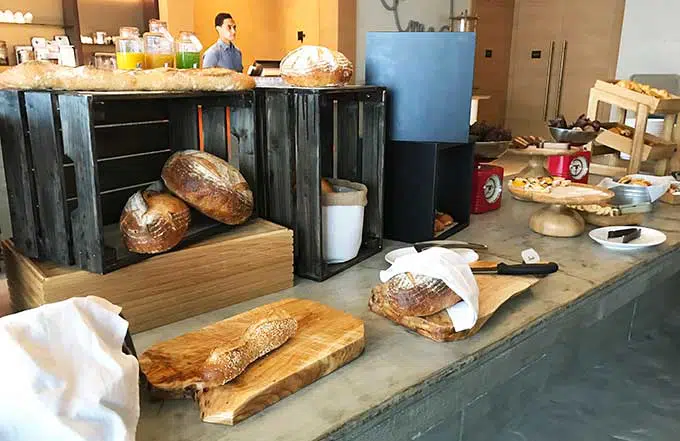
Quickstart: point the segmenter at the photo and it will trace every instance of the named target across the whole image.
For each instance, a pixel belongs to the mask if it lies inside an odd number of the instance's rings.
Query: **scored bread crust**
[[[134,71],[97,69],[90,66],[72,67],[57,65],[42,61],[28,61],[0,73],[0,88],[34,90],[112,91],[226,91],[249,90],[255,88],[255,80],[246,75],[224,68],[188,69],[160,68]]]
[[[407,272],[394,276],[384,284],[383,292],[386,301],[390,303],[393,309],[404,316],[428,316],[441,311],[459,302],[461,298],[442,281],[431,277]]]
[[[253,195],[245,179],[237,169],[225,161],[211,154],[195,150],[186,150],[174,153],[164,165],[162,172],[162,179],[169,190],[190,205],[205,215],[220,222],[230,225],[236,225],[244,223],[252,214],[254,205]]]
[[[351,80],[353,73],[353,65],[342,53],[320,46],[310,46],[306,45],[293,50],[282,59],[280,65],[281,77],[289,84],[301,87],[325,87],[346,85]]]
[[[235,378],[247,369],[254,361],[281,346],[296,334],[298,322],[286,311],[273,309],[266,317],[251,324],[237,342],[221,342],[218,333],[214,333],[208,328],[181,336],[169,341],[152,346],[139,357],[140,367],[148,382],[154,395],[160,398],[194,398],[197,391],[224,385]]]
[[[190,211],[188,206],[179,199],[169,194],[150,190],[135,192],[128,200],[122,212],[120,220],[120,228],[124,244],[132,252],[143,254],[151,254],[160,253],[172,249],[181,241],[189,227],[190,219]]]

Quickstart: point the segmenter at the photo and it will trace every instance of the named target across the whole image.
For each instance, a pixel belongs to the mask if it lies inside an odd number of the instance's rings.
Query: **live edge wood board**
[[[94,274],[75,267],[64,267],[48,262],[42,262],[25,257],[16,249],[11,241],[2,242],[12,307],[16,311],[27,309],[77,296],[97,295],[123,307],[122,313],[130,323],[130,332],[139,332],[288,288],[293,286],[293,242],[292,231],[265,220],[256,219],[240,227],[177,251],[165,253],[105,275]]]
[[[314,301],[303,299],[286,299],[262,306],[214,324],[195,332],[213,336],[218,335],[227,346],[230,342],[237,346],[248,326],[266,317],[272,309],[286,311],[297,320],[298,326],[296,334],[282,346],[252,363],[242,374],[223,386],[199,392],[198,399],[201,418],[204,422],[232,425],[257,413],[355,359],[361,354],[365,346],[363,321],[343,312]],[[205,347],[182,347],[182,336],[159,344],[165,353],[190,355],[189,351],[210,353],[211,338],[205,338]],[[192,340],[200,343],[201,338]]]

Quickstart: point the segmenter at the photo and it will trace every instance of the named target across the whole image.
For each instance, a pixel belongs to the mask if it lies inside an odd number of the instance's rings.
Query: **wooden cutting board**
[[[202,421],[206,422],[233,425],[253,415],[355,359],[362,353],[365,344],[363,321],[343,312],[310,300],[300,299],[285,299],[249,311],[222,321],[209,327],[214,332],[218,331],[228,339],[238,340],[250,324],[265,316],[271,308],[284,309],[298,321],[297,334],[282,346],[250,365],[240,376],[223,386],[198,393]]]
[[[446,310],[427,317],[418,317],[402,316],[385,303],[382,291],[383,285],[379,285],[373,289],[369,304],[369,308],[374,312],[437,342],[454,341],[463,339],[476,334],[498,309],[509,299],[525,291],[541,279],[533,276],[509,276],[487,275],[475,275],[480,292],[479,301],[479,316],[474,328],[460,332],[455,332],[451,321]]]

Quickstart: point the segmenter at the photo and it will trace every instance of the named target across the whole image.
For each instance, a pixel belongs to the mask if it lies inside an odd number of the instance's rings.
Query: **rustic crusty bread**
[[[190,211],[188,206],[179,199],[169,194],[150,190],[135,192],[127,201],[120,218],[120,228],[124,244],[132,252],[143,254],[151,254],[160,253],[171,249],[179,243],[188,229],[190,221]]]
[[[280,66],[281,77],[289,84],[302,87],[325,87],[346,85],[351,79],[353,72],[353,65],[342,53],[320,46],[301,46],[287,54],[281,61]]]
[[[382,291],[386,300],[394,310],[405,316],[428,316],[441,311],[459,302],[461,298],[442,281],[428,276],[406,273],[393,276],[385,285]]]
[[[250,325],[238,342],[224,341],[217,328],[210,327],[178,337],[172,340],[152,346],[139,357],[140,367],[150,385],[153,394],[162,398],[193,398],[196,391],[221,386],[237,377],[254,361],[279,347],[296,334],[298,322],[286,311],[272,309],[268,316]]]
[[[137,90],[160,91],[226,91],[254,89],[255,85],[254,79],[246,75],[225,68],[193,69],[181,70],[170,68],[162,68],[130,71],[120,70],[113,71],[98,69],[88,66],[74,68],[41,61],[29,61],[0,73],[0,87],[5,88],[32,90],[47,90],[116,91],[133,91]]]
[[[174,153],[164,165],[162,172],[162,179],[169,190],[190,205],[209,217],[223,223],[230,225],[242,224],[249,218],[253,211],[253,195],[246,181],[239,171],[227,162],[211,154],[195,150],[188,150]]]

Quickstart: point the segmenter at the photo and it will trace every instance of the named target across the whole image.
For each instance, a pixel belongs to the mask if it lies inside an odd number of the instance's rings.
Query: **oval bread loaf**
[[[129,198],[123,210],[120,220],[120,228],[125,246],[132,252],[143,254],[151,254],[160,253],[171,249],[179,243],[188,229],[190,220],[190,211],[188,206],[179,199],[169,194],[150,190],[138,191]]]
[[[320,46],[302,46],[288,53],[280,62],[280,69],[281,77],[289,84],[302,87],[317,87],[340,86],[347,84],[351,79],[353,72],[353,65],[342,53]]]
[[[442,281],[428,276],[409,273],[402,273],[391,278],[385,285],[384,293],[387,301],[395,311],[405,316],[428,316],[439,312],[459,302],[461,298]]]
[[[185,150],[173,154],[164,165],[162,172],[162,179],[169,190],[191,206],[210,218],[229,225],[236,225],[244,223],[252,214],[254,205],[252,193],[246,181],[239,171],[227,162],[211,154],[195,150]]]

